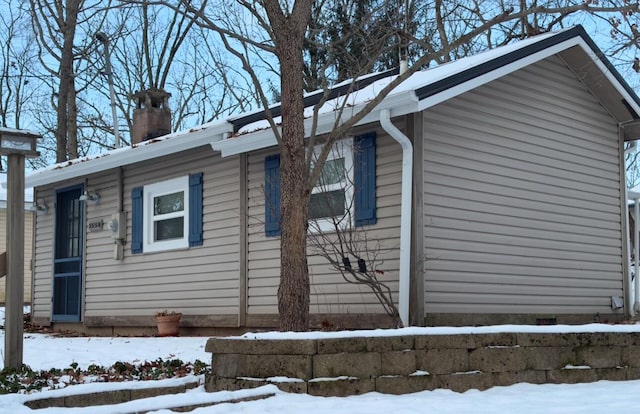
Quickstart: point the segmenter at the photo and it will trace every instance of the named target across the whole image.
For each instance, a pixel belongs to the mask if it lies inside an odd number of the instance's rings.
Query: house
[[[580,26],[535,37],[411,75],[354,128],[351,136],[338,143],[342,151],[336,159],[346,175],[353,173],[353,188],[334,182],[336,206],[357,197],[353,224],[367,235],[369,249],[383,246],[380,276],[390,287],[403,319],[413,324],[569,323],[620,319],[633,314],[628,278],[623,143],[639,137],[640,100]],[[260,112],[229,117],[183,132],[168,134],[153,129],[153,121],[167,111],[166,98],[147,96],[138,103],[138,115],[151,129],[138,129],[133,145],[93,157],[62,163],[29,175],[25,180],[52,209],[36,216],[33,315],[35,323],[102,333],[151,330],[154,313],[166,308],[183,312],[182,330],[220,333],[277,327],[277,291],[279,280],[279,159],[275,139]],[[313,326],[323,322],[342,327],[384,326],[388,320],[376,298],[365,288],[344,282],[341,275],[316,256],[309,258]],[[395,75],[383,73],[360,79],[357,90],[344,98],[345,85],[338,85],[320,113],[317,125],[319,134],[326,133],[335,120],[334,104],[347,98],[346,112],[358,110]],[[312,94],[306,97],[309,108],[320,96]]]
[[[31,303],[32,266],[33,236],[33,229],[34,215],[37,210],[34,206],[33,193],[33,188],[26,188],[24,196],[25,205],[24,242],[24,303]],[[6,173],[0,173],[0,252],[7,252],[6,246],[7,242],[6,238],[7,218],[7,191],[3,184],[6,183],[7,176]],[[0,279],[0,303],[4,304],[5,300],[6,276]]]

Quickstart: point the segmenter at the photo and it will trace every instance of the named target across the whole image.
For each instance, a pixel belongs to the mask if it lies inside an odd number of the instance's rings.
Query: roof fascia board
[[[420,88],[416,92],[421,101],[419,110],[423,110],[501,77],[574,46],[580,46],[626,101],[636,114],[640,114],[640,99],[637,95],[584,30],[580,25],[532,45],[517,50],[508,54],[462,72],[445,78],[433,84]]]
[[[640,115],[640,100],[635,92],[631,88],[627,82],[622,78],[620,74],[606,58],[598,48],[594,49],[591,45],[593,44],[590,39],[580,39],[579,45],[581,45],[585,52],[626,101],[626,102],[637,115]],[[619,120],[622,122],[628,120]]]
[[[578,38],[573,38],[524,57],[505,65],[499,66],[488,72],[474,76],[468,76],[479,70],[476,68],[472,68],[466,71],[461,75],[454,75],[437,83],[445,82],[451,85],[447,88],[443,89],[433,94],[428,94],[423,90],[421,94],[423,97],[419,105],[419,110],[424,110],[435,105],[443,102],[502,77],[512,73],[518,70],[556,54],[573,46],[580,45],[584,47],[584,43]],[[462,81],[456,82],[458,76]],[[442,89],[437,86],[437,90]]]
[[[122,166],[136,163],[211,144],[211,141],[222,140],[226,134],[232,132],[233,126],[229,123],[222,124],[196,130],[177,136],[124,149],[114,153],[106,153],[98,157],[83,161],[81,160],[67,166],[60,166],[38,171],[25,177],[25,186],[30,187],[36,187],[62,181],[76,178]]]
[[[240,136],[210,143],[214,151],[220,151],[222,157],[226,157],[275,146],[277,142],[271,128],[244,134]],[[413,90],[395,94],[387,97],[368,114],[354,126],[359,126],[379,120],[379,110],[384,109],[390,109],[392,117],[404,115],[418,111],[418,99]],[[336,111],[319,114],[316,130],[317,135],[328,134],[336,125]],[[368,102],[364,102],[350,107],[345,107],[341,117],[347,119],[361,111]],[[310,137],[313,118],[308,117],[305,121],[305,137]]]
[[[338,98],[365,88],[375,81],[394,75],[398,75],[398,68],[393,68],[388,70],[373,74],[366,75],[349,82],[342,82],[326,91],[322,90],[316,91],[304,96],[303,100],[305,108],[313,106],[317,104],[323,99],[330,100]],[[229,121],[234,124],[235,132],[241,129],[242,127],[257,121],[266,120],[265,110],[257,110],[250,113],[228,118]],[[281,116],[281,103],[268,107],[273,118]]]

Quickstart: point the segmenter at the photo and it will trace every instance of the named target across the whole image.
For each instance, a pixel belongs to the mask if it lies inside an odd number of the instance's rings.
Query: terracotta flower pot
[[[155,318],[157,324],[158,336],[162,337],[167,336],[178,336],[179,332],[179,324],[182,314],[157,315]]]

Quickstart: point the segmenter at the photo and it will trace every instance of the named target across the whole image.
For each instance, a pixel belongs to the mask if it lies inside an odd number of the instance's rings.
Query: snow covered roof
[[[392,117],[399,116],[423,110],[553,55],[561,53],[576,61],[581,68],[588,66],[595,68],[592,72],[581,71],[582,80],[587,83],[593,79],[593,90],[619,122],[636,119],[640,113],[640,99],[597,47],[580,25],[563,31],[544,34],[415,73],[398,86],[370,113],[361,120],[358,125],[379,121],[380,110],[388,109]],[[134,163],[209,144],[224,157],[277,145],[275,137],[266,119],[263,110],[233,116],[189,130],[172,134],[129,147],[115,150],[93,157],[84,158],[55,165],[35,172],[26,178],[27,185],[34,187]],[[329,98],[320,109],[316,127],[316,134],[328,133],[339,120],[346,119],[358,112],[398,75],[393,70],[365,76],[336,85],[330,91]],[[305,96],[306,132],[311,133],[313,107],[323,98],[325,92],[319,91]],[[280,105],[274,105],[269,109],[275,118],[276,124],[280,122]],[[344,108],[340,119],[337,108]],[[629,133],[637,133],[636,137],[640,136],[640,129]],[[604,76],[609,82],[601,82]]]
[[[225,135],[233,131],[233,125],[224,120],[220,120],[205,124],[191,129],[170,134],[126,147],[116,149],[94,156],[84,157],[52,165],[34,172],[25,177],[26,186],[35,187],[106,170],[147,160],[210,144],[215,141],[223,139]]]

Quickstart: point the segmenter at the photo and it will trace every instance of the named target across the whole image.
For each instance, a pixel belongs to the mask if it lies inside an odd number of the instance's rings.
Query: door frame
[[[86,224],[85,226],[86,214],[86,210],[84,203],[80,202],[79,233],[79,246],[80,252],[79,259],[79,273],[78,306],[78,315],[60,314],[54,313],[55,305],[55,291],[56,265],[65,262],[65,258],[57,259],[57,252],[59,239],[58,234],[60,206],[58,204],[58,198],[61,193],[78,190],[82,196],[86,184],[81,183],[61,188],[55,190],[54,224],[52,266],[52,283],[51,318],[52,322],[81,322],[84,309],[84,292],[85,258]]]

